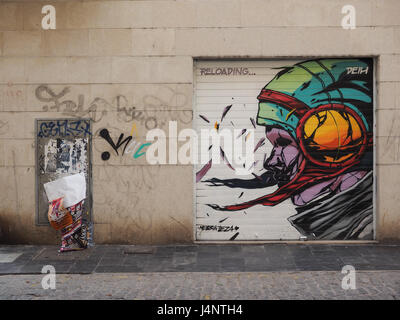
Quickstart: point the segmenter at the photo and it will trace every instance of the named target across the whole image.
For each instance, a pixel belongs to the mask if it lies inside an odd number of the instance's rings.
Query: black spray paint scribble
[[[232,241],[236,239],[236,238],[239,234],[239,232],[238,232],[232,236],[229,240]]]
[[[135,152],[133,156],[134,160],[135,159],[145,154],[146,153],[140,150],[147,146],[151,144],[149,143],[136,143],[131,134],[124,139],[124,135],[125,134],[121,133],[116,143],[114,143],[113,139],[112,139],[108,130],[109,129],[102,129],[99,133],[100,136],[107,141],[116,153],[118,156],[119,154],[120,149],[122,146],[122,153],[121,155],[125,154],[125,150],[130,146],[130,143],[133,139],[133,146],[137,145],[138,147]],[[110,159],[111,154],[107,151],[104,151],[101,156],[104,161]]]
[[[208,123],[210,123],[209,119],[202,115],[199,115],[200,119],[201,118]]]
[[[126,148],[129,143],[132,139],[133,138],[132,136],[128,136],[128,137],[124,139],[124,135],[122,132],[120,135],[116,144],[115,144],[110,135],[109,131],[106,129],[102,129],[99,134],[99,135],[107,141],[111,146],[118,156],[119,154],[118,150],[122,145],[123,147],[122,154],[124,154]],[[110,154],[108,151],[104,151],[101,156],[104,161],[108,160],[110,158]]]

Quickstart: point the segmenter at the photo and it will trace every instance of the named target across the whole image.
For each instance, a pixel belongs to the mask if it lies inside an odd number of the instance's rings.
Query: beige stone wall
[[[178,128],[191,127],[193,80],[193,58],[298,58],[344,56],[376,56],[376,116],[377,236],[379,241],[400,240],[399,186],[400,166],[399,144],[400,137],[400,0],[351,0],[357,11],[357,29],[344,31],[340,24],[342,17],[341,8],[349,1],[291,0],[225,0],[63,1],[3,1],[0,5],[0,223],[2,243],[58,243],[58,239],[49,227],[35,226],[35,189],[34,118],[91,116],[94,121],[94,132],[104,127],[119,129],[121,133],[130,133],[131,124],[115,108],[115,98],[120,95],[148,117],[156,117],[158,127],[164,128],[168,120],[178,120]],[[191,166],[177,165],[149,166],[143,161],[113,157],[106,165],[99,156],[106,147],[95,135],[93,153],[93,185],[95,236],[96,243],[172,243],[193,241],[193,171]],[[69,90],[60,100],[82,101],[84,107],[81,113],[70,112],[64,108],[46,108],[46,103],[38,99],[37,88],[44,84],[56,95],[68,86]],[[54,4],[57,15],[57,30],[41,30],[41,7],[46,4]],[[108,105],[93,109],[94,101],[99,98],[106,100]],[[143,122],[138,127],[141,136],[145,136],[146,128]]]

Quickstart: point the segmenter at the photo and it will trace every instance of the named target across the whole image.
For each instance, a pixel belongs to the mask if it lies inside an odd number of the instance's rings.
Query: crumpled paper
[[[49,202],[63,197],[63,207],[67,208],[78,203],[83,200],[86,196],[86,181],[85,177],[83,173],[80,173],[68,176],[43,184]]]

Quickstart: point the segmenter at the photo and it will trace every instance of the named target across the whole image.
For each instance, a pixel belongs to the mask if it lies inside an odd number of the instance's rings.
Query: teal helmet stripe
[[[299,119],[296,115],[289,110],[285,108],[274,103],[269,102],[265,102],[261,101],[259,109],[257,119],[257,124],[262,125],[269,126],[278,125],[282,127],[293,135],[293,137],[296,137],[295,129],[298,125]]]

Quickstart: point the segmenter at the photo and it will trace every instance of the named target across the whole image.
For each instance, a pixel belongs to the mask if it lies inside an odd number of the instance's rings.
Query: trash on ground
[[[61,178],[44,184],[44,188],[49,201],[48,219],[52,227],[61,232],[61,243],[60,252],[80,250],[86,249],[91,239],[92,234],[89,222],[85,219],[83,214],[84,206],[83,206],[86,195],[86,185],[85,176],[80,173]]]

